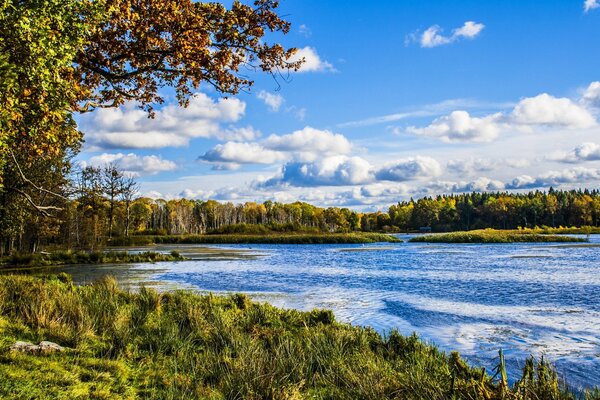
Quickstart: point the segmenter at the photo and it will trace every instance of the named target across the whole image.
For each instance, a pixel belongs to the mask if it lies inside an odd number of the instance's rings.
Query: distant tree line
[[[510,229],[521,227],[552,226],[598,226],[600,222],[600,194],[598,190],[580,190],[562,191],[551,188],[548,192],[537,191],[522,194],[516,193],[476,193],[438,196],[400,202],[390,207],[387,214],[379,214],[375,229],[383,229],[387,226],[409,231],[427,227],[439,232],[487,228]]]
[[[183,199],[163,200],[137,196],[138,185],[133,177],[120,171],[117,165],[111,164],[101,168],[87,167],[72,175],[68,181],[61,172],[55,174],[60,196],[48,196],[52,201],[49,211],[54,207],[57,211],[45,216],[31,209],[5,210],[10,204],[0,205],[0,215],[10,213],[12,218],[0,218],[0,252],[5,254],[12,251],[27,252],[39,251],[41,245],[73,248],[96,249],[113,236],[202,234],[211,233],[318,232],[324,233],[361,231],[406,232],[417,231],[426,226],[435,232],[488,228],[513,229],[520,227],[600,225],[600,192],[596,190],[582,190],[562,191],[551,189],[547,192],[513,193],[475,193],[437,196],[399,202],[389,207],[388,212],[357,212],[347,208],[332,207],[322,208],[304,202],[282,203],[270,201],[235,204],[228,202]],[[39,204],[46,197],[44,188],[35,192]],[[46,170],[45,177],[52,176]]]

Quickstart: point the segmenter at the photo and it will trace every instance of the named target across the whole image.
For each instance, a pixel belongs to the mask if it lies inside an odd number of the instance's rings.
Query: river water
[[[426,244],[416,243],[357,245],[229,245],[204,247],[194,246],[160,246],[154,250],[169,251],[175,248],[195,259],[191,261],[124,266],[72,267],[65,268],[77,282],[88,282],[102,274],[113,274],[132,287],[142,284],[155,285],[162,289],[185,288],[214,292],[246,292],[258,301],[267,301],[277,306],[305,310],[316,308],[332,308],[338,320],[358,325],[370,326],[383,333],[396,329],[405,334],[417,332],[420,337],[448,351],[457,350],[474,365],[485,366],[489,372],[497,363],[498,349],[504,349],[510,376],[514,380],[528,355],[544,356],[553,362],[560,374],[574,387],[600,386],[600,237],[592,236],[589,244]]]

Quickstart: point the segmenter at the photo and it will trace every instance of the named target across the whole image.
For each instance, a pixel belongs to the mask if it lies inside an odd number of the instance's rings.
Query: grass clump
[[[576,399],[559,381],[549,365],[528,360],[521,380],[511,387],[501,378],[491,378],[483,369],[469,367],[456,352],[448,356],[414,336],[406,337],[395,331],[384,337],[369,329],[337,323],[330,311],[317,310],[310,312],[278,309],[267,304],[258,304],[241,294],[224,297],[204,296],[182,291],[165,293],[143,288],[137,293],[120,291],[114,278],[106,278],[91,285],[74,286],[65,278],[0,275],[0,398],[73,399],[147,398],[152,399],[497,399]],[[70,351],[42,357],[12,352],[7,348],[17,340],[31,341],[50,340],[69,347]],[[588,393],[588,399],[600,399],[598,393]]]
[[[113,238],[109,244],[115,246],[134,246],[144,244],[354,244],[384,242],[402,242],[401,240],[391,235],[378,233],[352,232],[354,233],[281,233],[247,234],[230,233],[226,234],[182,235],[140,236],[125,238]]]
[[[173,251],[168,254],[153,252],[129,253],[124,251],[96,252],[72,251],[56,251],[58,252],[45,253],[13,254],[7,257],[0,259],[0,265],[5,266],[15,266],[38,267],[59,265],[80,264],[134,263],[143,262],[179,261],[187,259],[176,251]]]
[[[483,230],[463,231],[441,234],[426,235],[414,237],[408,241],[412,242],[441,243],[507,243],[530,242],[588,242],[586,238],[548,234],[537,233],[533,230],[506,230],[484,229]]]

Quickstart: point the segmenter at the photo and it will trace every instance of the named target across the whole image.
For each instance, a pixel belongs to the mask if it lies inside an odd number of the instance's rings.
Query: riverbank
[[[137,253],[131,253],[124,251],[93,252],[77,251],[54,251],[56,252],[28,254],[15,254],[6,257],[0,258],[0,268],[21,267],[40,267],[79,264],[115,264],[153,262],[172,261],[182,261],[187,259],[176,251],[172,251],[168,253],[162,253],[149,251]]]
[[[330,233],[326,234],[316,233],[284,233],[262,234],[216,234],[194,235],[170,235],[136,236],[114,238],[109,241],[107,245],[114,246],[140,246],[156,244],[357,244],[382,242],[399,243],[403,241],[391,235],[378,233],[352,232],[354,233]]]
[[[245,295],[219,296],[202,296],[182,291],[161,293],[146,288],[134,293],[120,291],[114,279],[106,278],[88,286],[73,286],[66,274],[55,277],[0,276],[0,397],[48,399],[63,398],[163,398],[191,399],[202,398],[394,398],[437,399],[450,398],[527,399],[538,398],[575,399],[558,381],[556,375],[546,363],[538,365],[531,360],[526,362],[523,378],[510,387],[503,378],[503,367],[495,380],[483,370],[468,366],[456,352],[448,355],[412,336],[408,338],[392,331],[385,338],[370,329],[338,323],[329,310],[307,312],[279,309],[266,304],[253,303]],[[66,347],[66,351],[44,356],[21,353],[8,349],[17,341],[39,342],[47,339]]]
[[[549,234],[536,233],[532,230],[500,230],[487,229],[483,230],[463,231],[440,234],[432,234],[414,237],[409,240],[410,242],[433,243],[555,243],[570,243],[587,242],[587,238]]]

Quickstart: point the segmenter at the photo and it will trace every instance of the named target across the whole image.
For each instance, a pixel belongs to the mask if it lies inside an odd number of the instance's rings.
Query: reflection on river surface
[[[591,245],[547,244],[432,244],[312,245],[286,245],[156,246],[157,251],[177,250],[195,260],[183,262],[122,266],[68,267],[63,269],[73,275],[76,282],[88,282],[104,274],[113,274],[127,286],[134,288],[140,284],[154,285],[162,290],[185,288],[215,292],[246,292],[259,301],[268,301],[277,306],[309,310],[316,307],[333,309],[339,320],[359,325],[369,325],[382,332],[395,328],[406,334],[413,332],[447,350],[458,350],[472,363],[490,368],[495,365],[498,349],[504,349],[512,378],[518,373],[524,359],[531,354],[538,356],[544,354],[554,362],[558,370],[574,386],[600,385],[600,239],[592,236]]]

